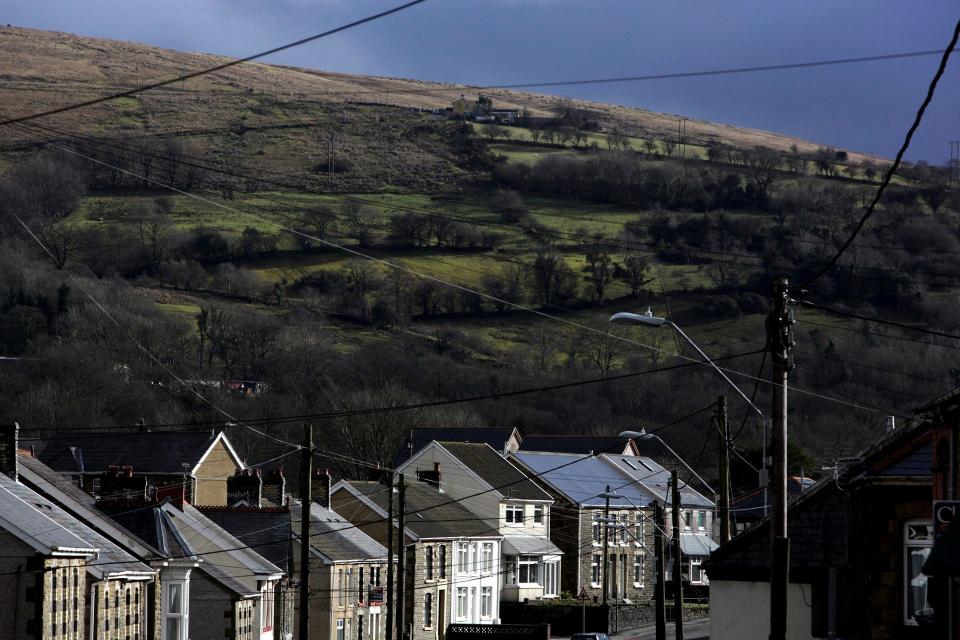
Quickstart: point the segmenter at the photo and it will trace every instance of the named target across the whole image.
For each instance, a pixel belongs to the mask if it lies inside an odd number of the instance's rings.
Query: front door
[[[438,640],[445,640],[446,624],[445,620],[446,616],[446,607],[445,590],[439,590],[438,595]]]

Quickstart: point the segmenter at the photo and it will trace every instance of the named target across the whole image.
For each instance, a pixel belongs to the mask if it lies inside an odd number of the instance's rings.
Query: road
[[[709,618],[704,618],[684,623],[683,632],[684,640],[709,640],[710,623]],[[652,625],[631,630],[625,631],[612,637],[612,640],[655,640],[656,636],[655,626]],[[674,638],[674,626],[672,622],[668,622],[666,637],[668,640]]]

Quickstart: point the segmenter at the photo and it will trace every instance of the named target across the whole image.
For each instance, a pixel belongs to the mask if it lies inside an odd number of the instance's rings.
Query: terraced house
[[[152,631],[148,600],[157,572],[74,516],[21,482],[15,446],[5,446],[0,457],[0,525],[0,596],[5,610],[4,621],[0,626],[0,638],[13,640],[27,638],[49,639],[114,638],[147,639]],[[4,428],[4,436],[13,436],[16,430]],[[15,436],[5,444],[15,443]]]
[[[439,471],[431,470],[412,479],[405,491],[404,511],[412,514],[406,518],[403,536],[408,556],[406,582],[407,600],[405,604],[407,625],[414,640],[443,640],[447,625],[451,623],[493,624],[499,622],[501,534],[484,521],[452,499],[446,489],[446,482]],[[384,536],[388,511],[389,489],[376,482],[341,481],[333,488],[333,505],[353,523],[374,535]],[[386,544],[386,537],[377,539]]]
[[[486,443],[445,442],[431,441],[396,470],[407,476],[416,477],[426,474],[439,474],[444,492],[485,523],[489,530],[503,536],[498,568],[501,586],[500,600],[507,602],[522,602],[526,599],[554,598],[559,596],[562,551],[550,540],[551,510],[554,499],[509,461]]]
[[[371,536],[352,524],[330,506],[331,489],[329,472],[316,471],[312,481],[312,501],[308,506],[310,518],[310,626],[313,638],[321,640],[381,640],[385,639],[386,621],[385,595],[387,582],[387,549]],[[301,539],[299,533],[302,514],[302,503],[294,499],[290,506],[290,515],[295,525],[293,539],[294,570],[299,571],[300,549]]]

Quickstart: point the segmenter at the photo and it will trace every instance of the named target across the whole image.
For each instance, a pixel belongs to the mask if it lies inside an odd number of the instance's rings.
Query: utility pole
[[[665,560],[664,556],[665,548],[664,540],[665,522],[664,507],[660,505],[658,501],[654,501],[653,505],[654,517],[654,535],[655,569],[656,576],[654,600],[655,600],[656,640],[666,640],[666,614],[665,609],[666,605],[665,586]]]
[[[308,423],[304,425],[304,443],[302,451],[301,474],[301,518],[300,541],[300,578],[299,601],[299,640],[309,640],[310,636],[309,619],[309,598],[310,590],[309,586],[310,536],[310,513],[312,501],[311,493],[313,448],[312,424]]]
[[[675,640],[683,640],[683,606],[682,573],[680,538],[680,524],[681,502],[678,481],[678,472],[675,467],[671,474],[672,504],[673,572],[674,595]]]
[[[950,182],[960,184],[960,140],[949,141],[950,151],[950,159],[949,163],[950,177]]]
[[[773,307],[766,320],[767,346],[772,362],[773,409],[772,415],[773,472],[771,479],[773,498],[773,509],[770,514],[771,530],[770,640],[786,640],[787,594],[789,579],[790,549],[787,528],[787,411],[788,376],[792,364],[790,352],[793,345],[791,328],[794,321],[792,309],[788,308],[790,302],[787,278],[780,277],[775,281],[773,289]]]
[[[608,599],[609,573],[609,534],[610,500],[610,486],[607,484],[605,495],[604,520],[603,551],[603,578],[602,587],[603,591],[602,598],[602,605],[606,608]]]
[[[405,626],[405,543],[404,529],[405,525],[405,485],[404,476],[400,474],[398,480],[398,548],[397,559],[398,563],[397,572],[397,609],[395,613],[396,627],[396,640],[405,640],[404,630]]]
[[[720,498],[719,502],[720,518],[720,543],[724,544],[731,539],[731,497],[729,457],[730,453],[730,438],[728,429],[726,397],[722,395],[718,397],[717,423],[720,434],[720,458],[719,462],[720,470]]]
[[[385,640],[393,640],[394,583],[394,498],[393,496],[394,488],[392,472],[388,472],[387,480],[388,494],[387,537],[388,562],[387,573],[386,600],[386,629]]]

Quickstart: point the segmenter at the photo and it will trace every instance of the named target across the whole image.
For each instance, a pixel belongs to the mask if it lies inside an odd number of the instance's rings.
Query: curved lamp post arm
[[[691,473],[691,475],[701,482],[713,495],[716,500],[717,492],[698,474],[660,437],[654,434],[648,434],[648,436],[656,439]]]
[[[671,321],[668,320],[663,323],[669,325],[687,341],[717,372],[730,386],[734,388],[744,401],[763,419],[763,414],[761,410],[754,405],[754,404],[732,380],[715,363],[680,327]]]

